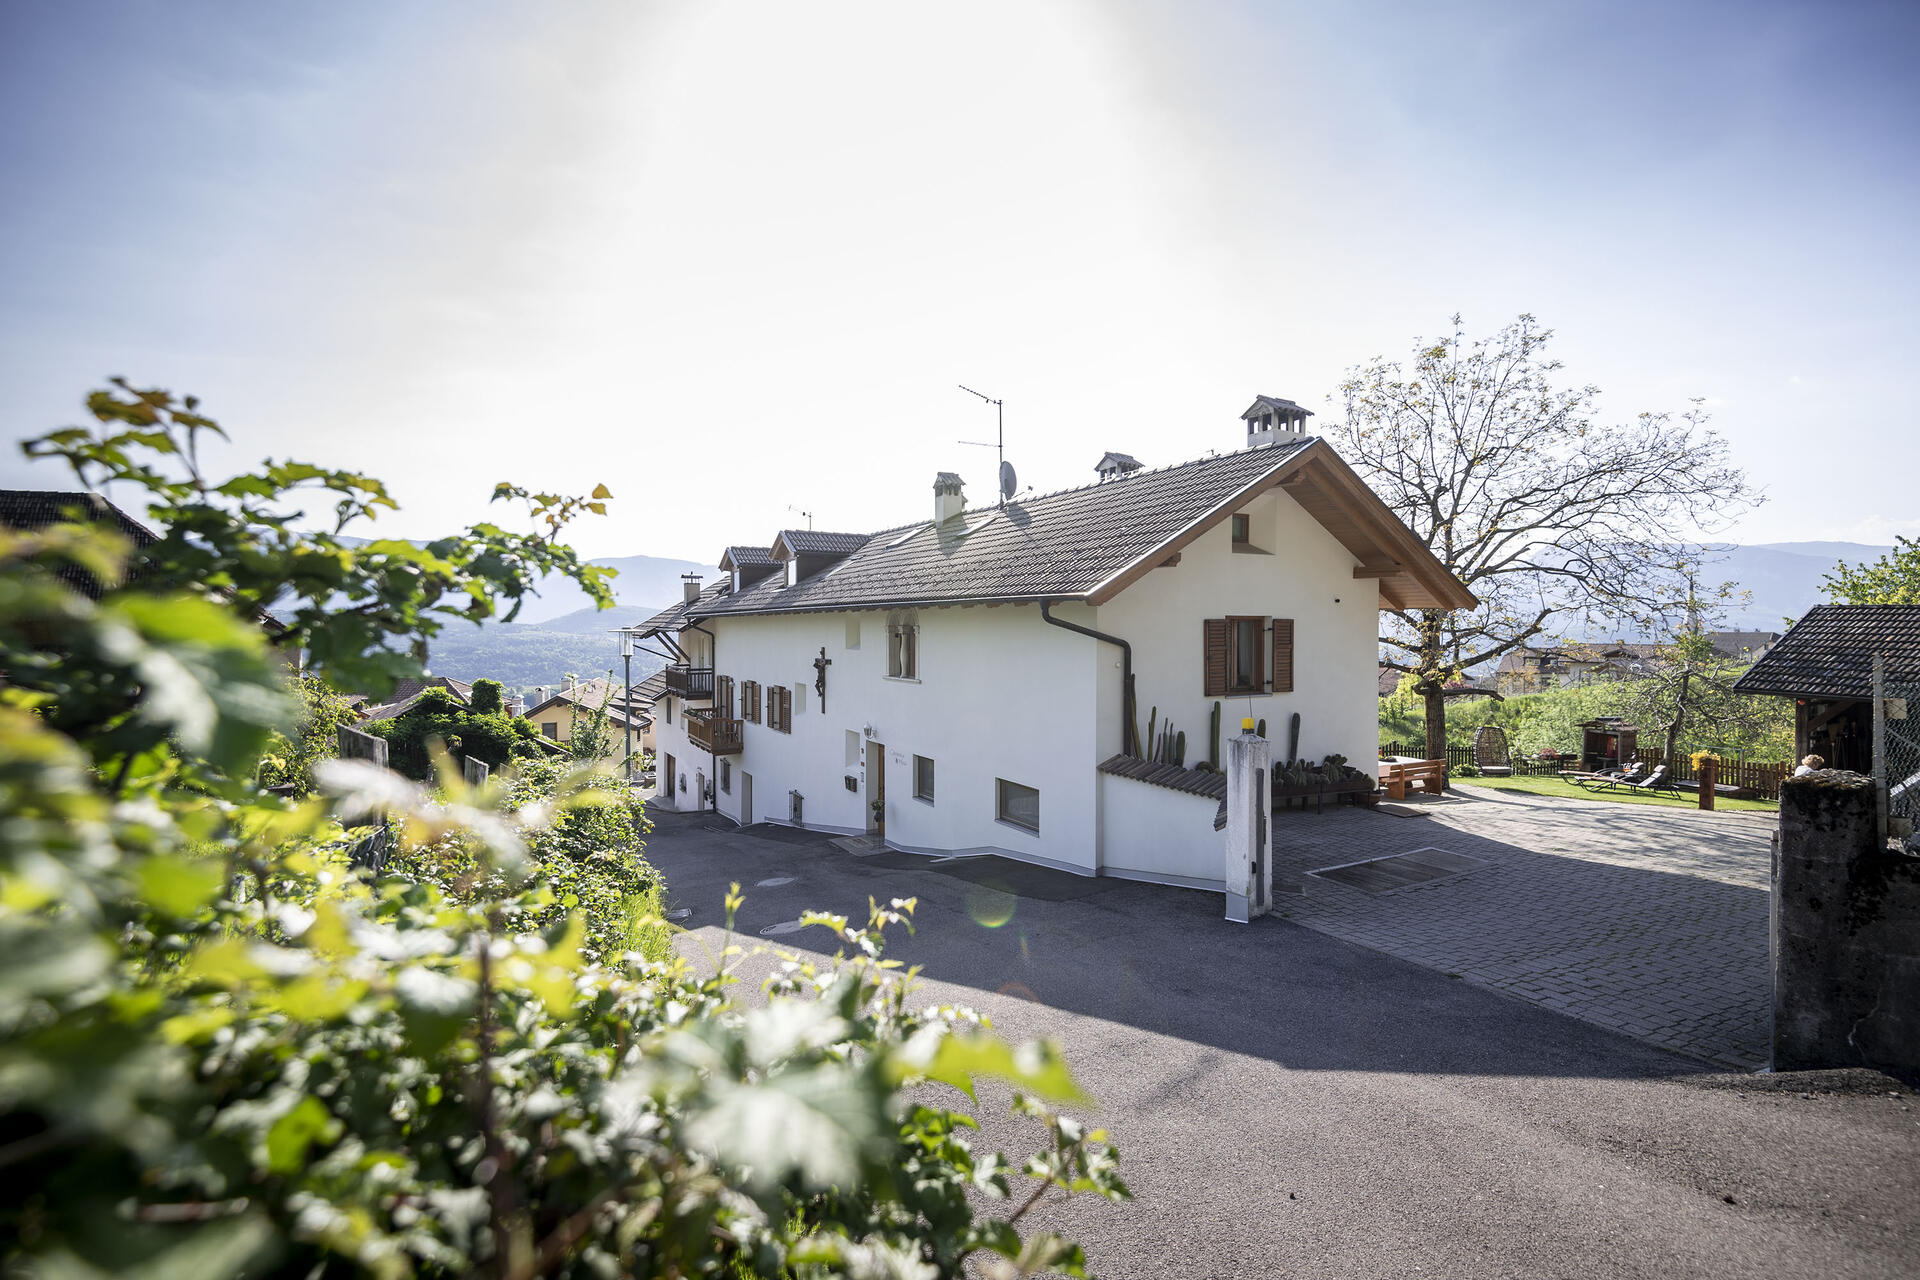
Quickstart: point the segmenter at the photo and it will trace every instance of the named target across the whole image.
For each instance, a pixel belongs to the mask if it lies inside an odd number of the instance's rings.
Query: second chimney
[[[938,525],[964,513],[963,482],[957,474],[943,471],[937,474],[933,487],[935,498],[934,523]]]
[[[702,580],[698,575],[683,575],[683,602],[689,603],[695,601],[700,595],[702,588]]]

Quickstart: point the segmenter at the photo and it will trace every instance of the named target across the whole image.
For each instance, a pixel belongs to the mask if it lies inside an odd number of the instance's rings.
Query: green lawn
[[[1697,809],[1698,796],[1691,791],[1656,793],[1619,791],[1590,792],[1558,777],[1537,776],[1493,778],[1483,777],[1455,778],[1457,784],[1561,798],[1656,805],[1676,809]],[[1767,800],[1738,800],[1720,796],[1716,802],[1716,810],[1753,810],[1778,812],[1778,802]]]

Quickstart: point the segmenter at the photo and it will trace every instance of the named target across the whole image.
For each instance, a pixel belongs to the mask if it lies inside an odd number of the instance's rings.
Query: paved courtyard
[[[1427,817],[1405,818],[1351,809],[1282,813],[1276,824],[1276,873],[1298,877],[1305,893],[1279,896],[1277,911],[1301,924],[1718,1065],[1751,1069],[1767,1062],[1769,1034],[1768,886],[1773,815],[1561,800],[1468,787],[1452,798],[1423,805]],[[1424,848],[1481,860],[1471,871],[1374,894],[1307,872]]]

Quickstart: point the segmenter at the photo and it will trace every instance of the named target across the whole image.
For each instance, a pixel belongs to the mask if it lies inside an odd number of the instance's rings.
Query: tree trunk
[[[1420,680],[1417,687],[1424,697],[1426,741],[1425,759],[1446,761],[1446,726],[1445,687],[1446,673],[1442,643],[1444,612],[1423,611],[1421,622]]]
[[[1691,674],[1689,670],[1682,672],[1673,718],[1667,726],[1665,744],[1665,761],[1670,772],[1677,777],[1678,773],[1676,761],[1677,744],[1686,710]]]
[[[1427,759],[1447,760],[1446,747],[1445,700],[1444,691],[1437,681],[1426,683],[1424,691],[1426,730],[1425,754]]]

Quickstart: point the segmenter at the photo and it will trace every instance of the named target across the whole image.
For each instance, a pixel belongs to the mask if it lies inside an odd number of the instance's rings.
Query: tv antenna
[[[808,531],[812,530],[813,512],[802,510],[795,506],[789,505],[787,509],[803,516],[808,520]]]
[[[1013,495],[1016,489],[1016,478],[1013,468],[1004,459],[1004,418],[1003,401],[986,395],[962,384],[957,384],[960,389],[981,399],[996,408],[997,430],[997,442],[981,442],[959,441],[962,445],[996,448],[998,465],[999,505],[1003,506]]]

